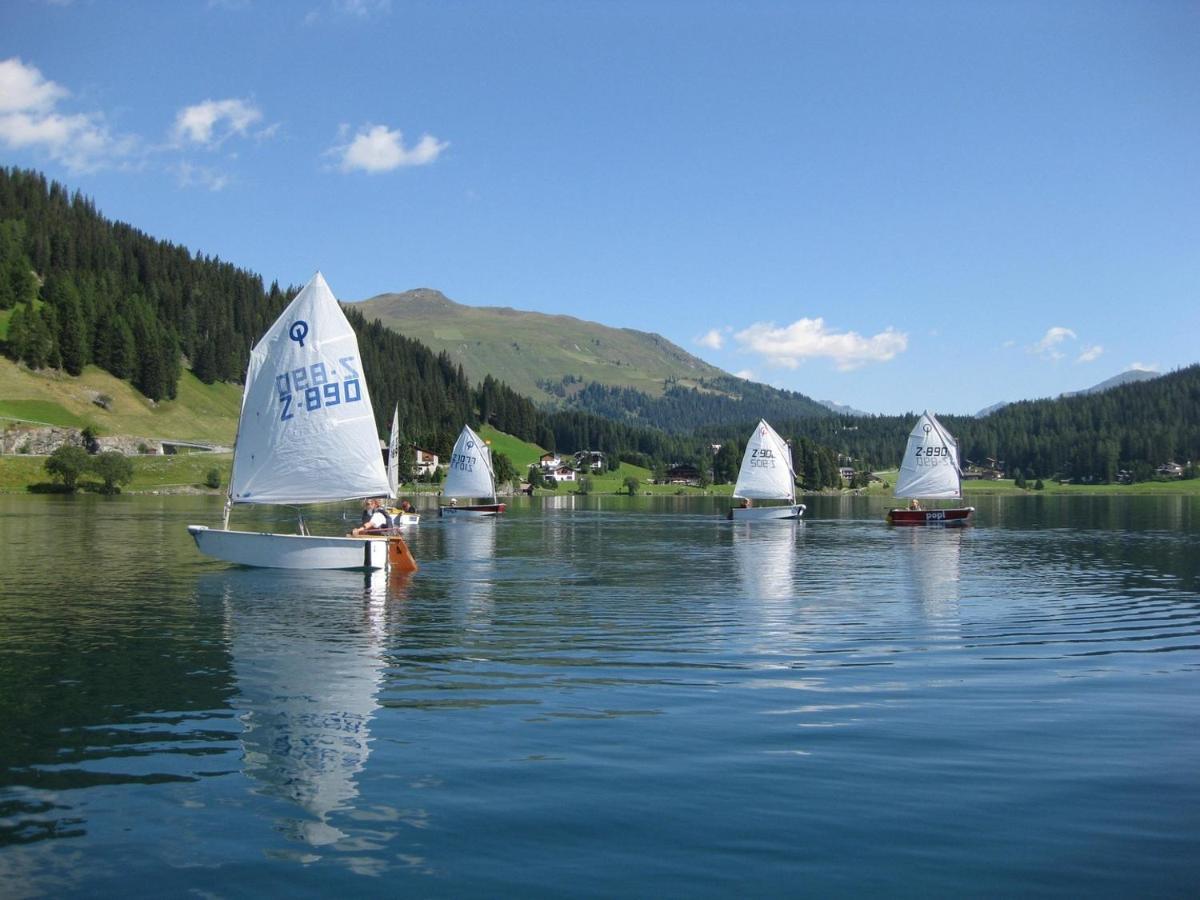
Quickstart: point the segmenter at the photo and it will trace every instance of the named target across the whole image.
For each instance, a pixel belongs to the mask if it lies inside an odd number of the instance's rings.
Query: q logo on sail
[[[303,347],[305,338],[309,332],[309,327],[307,322],[303,320],[298,320],[289,327],[289,337]]]

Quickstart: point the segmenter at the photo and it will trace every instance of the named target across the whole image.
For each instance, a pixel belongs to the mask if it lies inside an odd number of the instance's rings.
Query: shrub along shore
[[[121,487],[122,493],[223,493],[228,485],[233,456],[229,453],[189,453],[171,456],[131,456],[133,479]],[[1140,482],[1132,484],[1061,484],[1046,479],[1041,490],[1035,490],[1031,484],[1024,489],[1016,487],[1012,479],[964,482],[964,496],[968,503],[973,496],[1036,494],[1071,495],[1200,495],[1200,479]],[[630,479],[637,480],[637,494],[729,496],[732,492],[731,483],[701,487],[650,483],[650,470],[623,463],[617,470],[589,476],[586,494],[628,494]],[[57,482],[45,468],[46,456],[10,454],[0,456],[0,492],[8,494],[47,490]],[[880,480],[867,489],[843,492],[889,497],[896,472],[880,472]],[[437,494],[441,489],[439,483],[405,483],[403,493],[411,495]],[[548,496],[581,493],[581,484],[567,482],[556,489],[538,488],[534,496]],[[95,490],[100,484],[95,476],[85,473],[79,479],[81,490]]]

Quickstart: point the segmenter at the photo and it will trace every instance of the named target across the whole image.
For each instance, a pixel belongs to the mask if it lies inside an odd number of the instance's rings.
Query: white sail
[[[795,501],[795,479],[790,448],[765,420],[760,420],[747,445],[733,494],[736,497],[754,500],[786,500],[790,503]]]
[[[400,484],[399,475],[399,429],[398,404],[394,411],[389,439],[387,473],[390,497],[398,497]]]
[[[895,490],[896,498],[939,499],[956,499],[961,497],[961,472],[956,441],[927,410],[920,417],[909,435]]]
[[[488,497],[495,501],[494,475],[489,449],[483,440],[468,426],[464,427],[452,450],[447,477],[443,486],[443,493],[446,497],[463,498],[477,498]]]
[[[388,482],[379,447],[379,440],[355,334],[320,272],[293,300],[252,351],[247,373],[229,495],[233,503],[292,504],[327,502],[388,494]]]

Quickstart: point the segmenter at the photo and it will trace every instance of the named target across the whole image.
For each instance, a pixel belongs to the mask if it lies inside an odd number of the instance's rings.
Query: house
[[[855,472],[854,468],[851,466],[843,466],[839,468],[839,474],[842,479],[848,481],[853,479]]]
[[[561,458],[557,453],[549,452],[542,455],[539,459],[538,464],[544,474],[550,474],[563,464]]]
[[[414,448],[415,456],[415,463],[414,468],[418,477],[430,477],[438,468],[439,460],[437,455],[421,448]]]
[[[573,482],[577,480],[575,470],[569,466],[565,465],[561,465],[548,474],[547,472],[547,477],[552,478],[556,482]]]
[[[585,450],[579,452],[574,455],[574,464],[577,469],[582,470],[586,467],[593,471],[602,471],[605,464],[604,454],[599,451],[589,451]]]
[[[1173,462],[1168,462],[1156,468],[1156,475],[1161,478],[1182,478],[1184,473],[1184,466]]]
[[[698,486],[700,481],[700,471],[694,466],[689,464],[675,465],[666,471],[666,483],[691,486]]]

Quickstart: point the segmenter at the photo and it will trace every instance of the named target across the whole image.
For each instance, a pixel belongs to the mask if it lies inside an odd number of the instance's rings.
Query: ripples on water
[[[503,522],[423,521],[411,539],[422,569],[413,579],[233,570],[197,556],[182,526],[218,515],[206,500],[0,498],[0,713],[0,895],[126,895],[152,884],[156,893],[243,896],[267,891],[442,896],[552,895],[789,896],[799,894],[1190,895],[1198,877],[1200,774],[1197,510],[1193,502],[982,507],[974,530],[888,529],[873,506],[816,498],[806,523],[745,526],[720,521],[712,504],[597,500],[567,508],[518,506]]]

